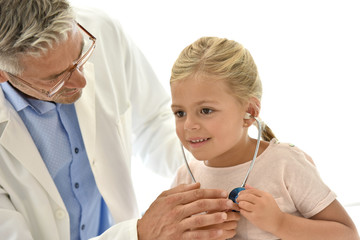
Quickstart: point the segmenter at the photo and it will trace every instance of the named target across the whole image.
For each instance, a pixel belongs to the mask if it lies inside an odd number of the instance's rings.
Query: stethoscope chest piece
[[[236,187],[238,188],[234,188],[230,193],[228,197],[231,200],[235,203],[237,203],[236,200],[237,199],[240,192],[246,189],[243,187]]]

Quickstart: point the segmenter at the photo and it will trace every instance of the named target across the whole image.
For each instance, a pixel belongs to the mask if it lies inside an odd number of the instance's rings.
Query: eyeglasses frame
[[[71,77],[72,73],[77,69],[81,68],[87,61],[91,56],[96,46],[96,37],[94,36],[88,31],[80,24],[76,22],[77,26],[87,34],[92,43],[90,47],[86,52],[86,53],[81,56],[71,68],[64,73],[65,75],[58,80],[56,84],[47,91],[43,89],[40,89],[34,86],[28,82],[21,78],[8,72],[7,73],[8,75],[22,83],[34,91],[35,91],[40,94],[49,98],[52,98],[64,85]],[[87,59],[83,62],[81,62],[85,59]]]

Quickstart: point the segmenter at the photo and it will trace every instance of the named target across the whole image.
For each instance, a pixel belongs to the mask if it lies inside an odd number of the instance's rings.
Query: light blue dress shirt
[[[94,177],[92,173],[83,141],[75,109],[74,104],[62,104],[43,101],[27,97],[13,88],[8,82],[4,82],[1,86],[5,94],[6,99],[11,103],[22,119],[31,135],[64,202],[70,217],[71,240],[86,239],[99,235],[111,225],[111,219],[106,205],[102,198],[96,185]]]

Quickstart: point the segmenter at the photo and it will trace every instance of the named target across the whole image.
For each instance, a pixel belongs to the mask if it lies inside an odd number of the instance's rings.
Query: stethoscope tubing
[[[241,187],[245,187],[245,185],[250,174],[250,173],[252,170],[255,163],[255,161],[257,157],[258,152],[261,140],[262,127],[260,122],[257,117],[253,117],[256,121],[258,125],[258,135],[257,142],[253,158],[249,168],[242,184]]]
[[[183,145],[181,143],[180,141],[180,143],[182,152],[185,163],[189,173],[192,179],[193,183],[196,183],[196,180],[191,170],[187,160]]]
[[[253,158],[250,165],[246,175],[241,186],[241,188],[244,188],[246,184],[248,178],[253,168],[258,152],[261,140],[262,127],[260,122],[258,118],[251,116],[252,117],[255,119],[258,125],[258,135],[257,142]],[[196,183],[196,180],[191,170],[187,160],[183,145],[180,143],[184,160],[189,173],[191,177],[193,182]]]

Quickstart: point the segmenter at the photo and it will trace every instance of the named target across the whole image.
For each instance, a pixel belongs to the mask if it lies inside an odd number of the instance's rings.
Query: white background
[[[346,206],[354,221],[360,226],[360,198],[359,187],[360,181],[359,162],[360,112],[359,108],[360,98],[359,90],[360,72],[360,0],[352,0],[322,1],[318,0],[294,1],[264,0],[260,1],[228,0],[183,0],[179,1],[165,0],[123,0],[119,1],[71,0],[77,4],[100,7],[121,22],[125,30],[143,51],[152,65],[160,80],[168,90],[171,66],[183,48],[202,36],[212,36],[225,37],[242,43],[252,54],[258,66],[264,89],[261,117],[272,129],[280,141],[294,143],[313,157],[323,179],[337,194],[342,204]],[[156,176],[144,170],[140,164],[136,163],[134,175],[141,210],[144,211],[160,192],[168,188],[171,180]]]

